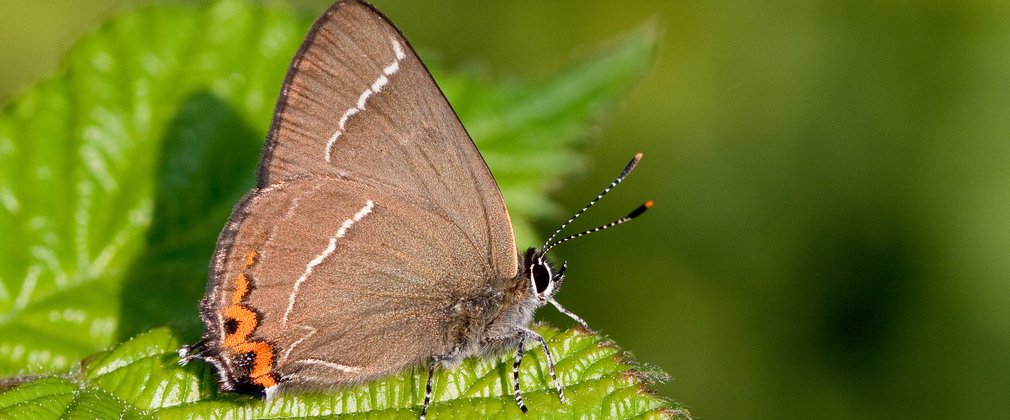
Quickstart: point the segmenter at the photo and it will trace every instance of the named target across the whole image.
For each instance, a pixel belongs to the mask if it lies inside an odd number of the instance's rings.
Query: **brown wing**
[[[354,177],[386,190],[425,197],[468,238],[480,246],[498,278],[512,278],[517,272],[517,252],[509,218],[499,189],[485,163],[449,104],[412,48],[395,27],[371,6],[354,1],[345,1],[334,5],[315,23],[291,65],[281,93],[260,166],[260,188],[275,185],[302,176]]]
[[[227,307],[241,287],[235,280],[243,272],[250,290],[238,293],[260,315],[250,341],[265,340],[273,350],[273,371],[289,383],[337,384],[355,382],[388,374],[449,351],[450,319],[447,310],[462,297],[486,293],[495,270],[483,261],[485,250],[466,236],[459,225],[444,215],[439,207],[419,196],[408,196],[347,179],[311,177],[280,184],[254,193],[236,211],[235,222],[226,229],[215,263],[216,295],[209,296],[207,304],[220,308]],[[218,333],[220,342],[227,340],[223,321],[210,320],[210,334]]]

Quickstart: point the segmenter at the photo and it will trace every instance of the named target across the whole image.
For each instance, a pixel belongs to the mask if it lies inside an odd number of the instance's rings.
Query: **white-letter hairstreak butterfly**
[[[181,364],[197,357],[211,365],[222,390],[265,396],[287,387],[322,388],[359,383],[425,364],[429,367],[422,418],[428,409],[435,366],[453,366],[467,357],[516,348],[513,378],[515,400],[525,413],[519,386],[518,369],[527,340],[541,344],[561,401],[564,396],[546,340],[528,327],[535,309],[550,303],[585,327],[586,323],[553,300],[564,278],[565,264],[555,273],[544,254],[558,243],[631,220],[652,205],[648,202],[618,221],[555,241],[557,234],[627,176],[642,156],[637,154],[617,179],[549,238],[542,250],[518,251],[502,195],[482,157],[435,82],[401,33],[382,14],[364,2],[349,0],[334,4],[315,22],[295,56],[283,84],[259,166],[258,185],[237,204],[218,241],[211,265],[209,286],[199,308],[207,331],[200,343],[180,349]]]

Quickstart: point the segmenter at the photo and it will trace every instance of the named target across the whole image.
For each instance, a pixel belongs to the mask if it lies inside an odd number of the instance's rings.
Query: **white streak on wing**
[[[398,72],[400,68],[400,63],[406,56],[404,51],[400,43],[394,38],[390,38],[391,43],[395,57],[393,61],[383,69],[383,71],[373,83],[360,94],[355,107],[349,108],[341,117],[338,124],[339,128],[329,139],[326,145],[324,156],[326,162],[331,162],[332,154],[332,148],[341,134],[346,128],[345,126],[348,119],[359,112],[364,111],[368,98],[372,95],[381,91],[382,88],[388,84],[389,78]]]
[[[404,50],[403,50],[401,45],[399,43],[395,38],[390,38],[390,40],[394,49],[394,51],[397,61],[401,60],[406,57],[405,56]]]
[[[336,370],[348,373],[359,373],[362,369],[358,367],[349,366],[341,364],[318,359],[301,359],[303,360],[298,360],[292,363],[305,364],[316,365],[328,367]]]
[[[276,366],[281,366],[286,361],[290,354],[294,349],[296,347],[304,341],[312,336],[318,331],[316,328],[309,326],[300,326],[308,332],[290,345],[284,352],[276,364]]]
[[[359,221],[371,212],[375,203],[371,200],[367,200],[366,205],[359,210],[352,218],[344,221],[334,236],[329,239],[327,247],[318,255],[308,263],[302,275],[294,283],[292,292],[289,297],[289,304],[282,318],[282,325],[286,326],[289,316],[293,309],[301,285],[305,282],[316,266],[320,264],[335,251],[337,239],[345,236],[347,231],[352,227],[355,222]]]
[[[345,125],[348,119],[355,114],[359,112],[359,108],[352,108],[345,112],[339,121],[339,127],[342,132],[345,128]]]
[[[371,90],[377,93],[381,91],[381,90],[389,81],[388,77],[384,73],[371,85]]]
[[[399,68],[399,61],[394,61],[389,65],[385,67],[383,71],[384,75],[390,76],[398,72]]]
[[[330,237],[327,248],[308,263],[304,272],[294,284],[292,293],[289,297],[289,304],[283,317],[283,323],[285,326],[289,315],[292,310],[300,287],[311,273],[315,266],[319,264],[335,250],[337,237]]]
[[[373,92],[371,89],[364,91],[359,97],[358,101],[357,102],[357,108],[361,110],[364,110],[365,106],[365,104],[368,98]]]
[[[337,237],[343,237],[348,229],[352,226],[354,222],[360,221],[362,218],[370,213],[374,206],[374,202],[371,200],[367,200],[366,205],[362,208],[354,215],[352,219],[345,220],[345,221],[340,228],[337,233]]]
[[[293,217],[301,202],[304,197],[316,194],[320,188],[325,184],[322,183],[318,183],[309,190],[295,197],[291,202],[289,207],[281,219],[275,222],[275,227],[272,229],[261,250],[261,259],[266,259],[270,253],[270,245],[272,245],[276,236],[278,230],[276,226],[282,222],[287,222]]]
[[[325,160],[329,163],[331,160],[331,156],[332,146],[336,141],[341,134],[341,131],[337,131],[332,135],[327,144],[325,155]]]

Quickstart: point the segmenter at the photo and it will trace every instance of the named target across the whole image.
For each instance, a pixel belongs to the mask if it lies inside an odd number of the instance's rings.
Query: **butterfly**
[[[221,389],[268,397],[281,389],[322,389],[365,382],[420,365],[429,367],[421,418],[428,413],[435,367],[453,367],[466,358],[516,349],[513,370],[514,398],[523,412],[528,411],[521,397],[518,370],[526,343],[541,344],[560,401],[566,400],[545,338],[528,327],[537,308],[550,303],[588,329],[585,322],[553,300],[565,276],[566,263],[556,270],[545,255],[553,245],[630,220],[651,207],[651,201],[613,223],[556,241],[558,233],[628,175],[642,157],[639,153],[608,188],[555,232],[541,250],[518,251],[503,197],[488,167],[440,89],[406,39],[385,16],[363,1],[337,1],[314,23],[293,60],[284,81],[260,161],[257,186],[236,205],[219,238],[211,264],[209,284],[199,309],[206,331],[201,342],[179,349],[182,365],[196,358],[211,365]]]

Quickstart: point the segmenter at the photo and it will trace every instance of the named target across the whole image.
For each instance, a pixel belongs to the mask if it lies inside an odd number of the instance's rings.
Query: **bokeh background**
[[[581,222],[587,226],[619,216],[648,197],[657,206],[639,221],[559,248],[555,258],[569,260],[569,278],[558,299],[644,361],[664,368],[675,380],[657,387],[661,393],[686,404],[700,418],[1002,418],[1010,407],[1010,3],[1003,1],[609,1],[549,2],[529,0],[503,2],[375,0],[413,42],[451,66],[481,65],[494,74],[530,77],[550,74],[577,53],[654,19],[664,31],[653,72],[639,82],[588,145],[589,166],[555,194],[573,212],[605,185],[635,151],[647,154],[633,176]],[[0,1],[0,101],[8,100],[27,84],[53,71],[72,41],[109,16],[144,2],[123,0]],[[294,4],[313,15],[329,2],[302,0]],[[564,326],[571,323],[548,308],[539,317]],[[550,232],[566,214],[541,222],[541,231]]]

